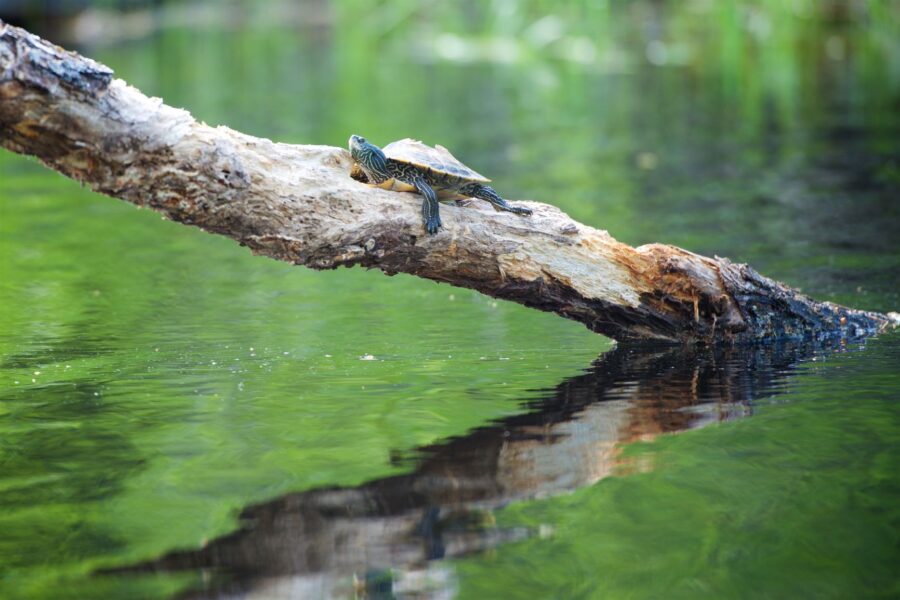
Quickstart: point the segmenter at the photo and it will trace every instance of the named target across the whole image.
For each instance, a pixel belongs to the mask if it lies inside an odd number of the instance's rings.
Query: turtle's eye
[[[358,141],[361,143],[366,143],[366,139],[362,137],[358,137]]]

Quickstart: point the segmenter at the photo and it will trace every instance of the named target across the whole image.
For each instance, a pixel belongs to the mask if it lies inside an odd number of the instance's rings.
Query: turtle
[[[349,140],[349,148],[355,163],[351,174],[358,176],[361,170],[370,184],[383,189],[407,192],[417,192],[424,197],[422,208],[426,232],[435,235],[442,226],[438,202],[478,198],[489,202],[496,211],[506,211],[525,216],[533,214],[531,209],[510,205],[492,188],[486,185],[490,180],[463,164],[441,145],[429,146],[420,141],[408,138],[392,142],[382,149],[358,135],[352,135]]]

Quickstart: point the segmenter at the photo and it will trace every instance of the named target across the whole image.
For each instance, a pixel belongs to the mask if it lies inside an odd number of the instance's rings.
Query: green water
[[[248,254],[245,248],[83,189],[34,162],[3,151],[0,168],[0,598],[160,598],[204,586],[214,595],[208,571],[262,597],[276,596],[264,583],[325,573],[336,585],[320,595],[351,596],[352,578],[393,569],[398,591],[405,573],[427,574],[417,593],[476,598],[895,597],[900,594],[900,488],[900,336],[892,333],[860,345],[713,358],[687,355],[636,368],[647,357],[610,355],[583,374],[613,343],[569,321],[432,282],[357,270],[315,273]],[[158,32],[131,41],[80,48],[145,92],[190,110],[199,119],[282,141],[343,145],[351,132],[381,143],[409,135],[448,146],[510,198],[546,201],[630,244],[664,242],[741,261],[820,298],[883,312],[900,308],[900,19],[889,3],[872,3],[870,17],[850,19],[781,10],[776,3],[698,3],[689,10],[639,2],[620,7],[506,2],[424,10],[403,1],[375,13],[363,3],[310,3],[288,27],[269,12],[187,28],[171,10]],[[438,502],[422,489],[448,471],[490,482],[479,495],[453,504],[481,517],[465,526],[438,516],[448,541],[408,563],[378,544],[362,564],[319,547],[324,567],[266,569],[262,543],[242,559],[190,559],[207,571],[161,568],[158,557],[194,550],[235,530],[243,508],[294,493],[317,506],[319,490],[409,495],[403,510],[421,510]],[[559,440],[535,447],[510,443],[522,413],[563,428]],[[403,511],[383,509],[341,526],[352,532],[376,521],[418,540]],[[149,564],[154,572],[91,575],[98,570]],[[597,465],[573,449],[585,438],[612,441],[589,447]],[[486,447],[500,458],[483,469],[470,466]],[[276,539],[287,548],[309,542],[285,533]]]

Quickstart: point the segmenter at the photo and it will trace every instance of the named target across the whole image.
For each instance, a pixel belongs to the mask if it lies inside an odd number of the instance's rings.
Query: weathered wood
[[[52,45],[23,30],[0,23],[0,143],[10,151],[37,156],[45,164],[99,192],[160,211],[173,220],[231,237],[255,252],[319,270],[354,265],[378,268],[390,275],[401,272],[475,290],[580,321],[592,330],[620,340],[658,340],[684,342],[744,341],[782,337],[856,336],[878,332],[896,321],[894,317],[817,302],[742,265],[700,256],[672,246],[655,244],[634,248],[616,241],[607,232],[578,223],[551,205],[528,202],[535,215],[526,219],[480,205],[442,207],[443,230],[436,236],[425,235],[417,196],[370,188],[350,178],[351,161],[347,150],[324,146],[287,145],[196,122],[189,113],[147,97],[114,76],[108,67]]]

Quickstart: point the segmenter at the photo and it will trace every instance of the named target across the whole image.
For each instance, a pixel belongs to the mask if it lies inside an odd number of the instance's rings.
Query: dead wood
[[[894,317],[817,302],[743,265],[721,258],[708,258],[669,245],[653,244],[634,248],[616,241],[607,232],[576,222],[551,205],[528,202],[535,215],[527,219],[481,206],[442,207],[443,230],[433,237],[424,233],[418,196],[374,189],[351,179],[349,152],[335,147],[284,144],[197,122],[189,113],[148,97],[114,77],[109,68],[48,43],[23,30],[0,22],[0,144],[12,151],[35,156],[50,167],[105,194],[156,210],[174,220],[229,237],[257,253],[316,269],[358,265],[392,274],[401,272],[478,291],[581,322],[594,331],[621,340],[658,340],[680,342],[750,341],[763,339],[841,336],[852,337],[879,332],[897,321]]]

